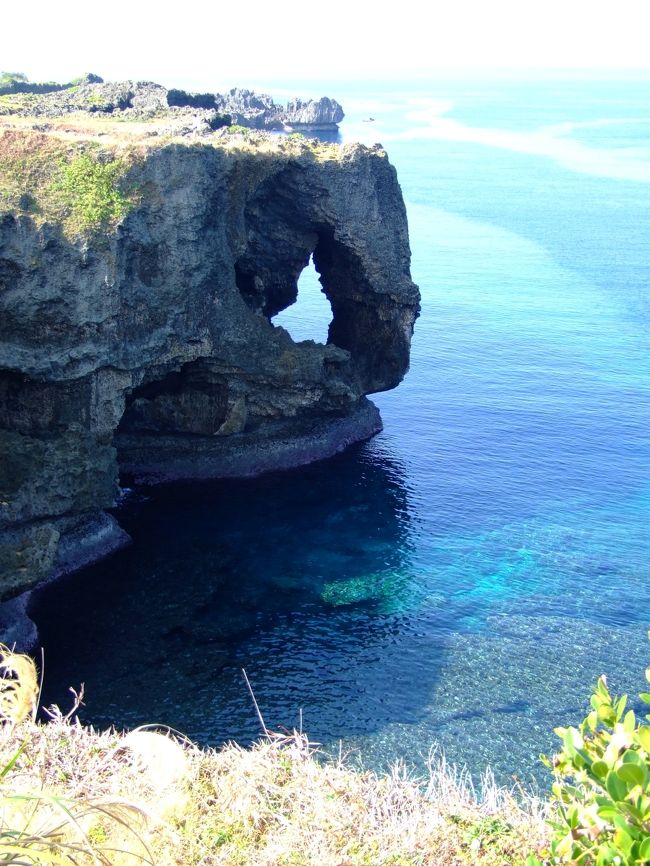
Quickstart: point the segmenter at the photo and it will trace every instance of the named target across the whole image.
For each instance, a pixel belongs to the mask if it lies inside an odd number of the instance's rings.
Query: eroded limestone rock
[[[71,569],[124,542],[118,526],[102,513],[117,500],[119,467],[142,480],[248,474],[307,462],[330,454],[379,430],[381,420],[365,394],[394,387],[406,372],[419,295],[410,277],[406,214],[395,172],[381,148],[322,146],[267,137],[254,148],[229,146],[223,137],[208,144],[171,142],[145,148],[129,170],[128,183],[138,190],[137,204],[115,228],[72,240],[59,226],[16,211],[0,214],[0,561],[3,567],[0,598],[9,597],[52,573]],[[327,345],[294,340],[270,318],[297,299],[297,279],[312,255],[333,312]]]

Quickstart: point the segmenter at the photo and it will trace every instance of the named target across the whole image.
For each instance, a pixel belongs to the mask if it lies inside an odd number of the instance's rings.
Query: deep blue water
[[[434,743],[477,773],[490,763],[500,778],[545,779],[537,754],[554,749],[553,727],[582,718],[595,677],[606,672],[614,690],[638,692],[650,653],[650,338],[650,81],[451,82],[331,91],[347,108],[342,138],[383,143],[398,171],[409,214],[413,276],[423,292],[409,375],[396,391],[375,396],[386,424],[382,435],[328,462],[253,480],[177,485],[134,493],[117,514],[134,539],[132,548],[43,592],[38,616],[46,653],[45,700],[65,703],[67,686],[86,683],[85,719],[99,724],[167,723],[202,742],[249,741],[259,727],[239,670],[245,666],[269,728],[299,725],[330,749],[353,750],[366,765],[382,768],[397,758],[420,765]],[[304,273],[297,304],[277,318],[297,338],[324,337],[330,312],[313,274]]]

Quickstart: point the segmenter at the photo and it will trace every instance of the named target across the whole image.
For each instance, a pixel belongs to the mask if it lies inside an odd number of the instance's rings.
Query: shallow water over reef
[[[424,293],[408,377],[396,391],[377,396],[386,430],[370,442],[324,463],[252,480],[189,484],[132,492],[117,513],[135,544],[111,559],[42,591],[35,613],[46,650],[45,701],[65,702],[67,686],[86,683],[84,718],[97,724],[167,723],[206,743],[255,738],[259,726],[240,672],[246,668],[268,727],[298,726],[334,751],[353,749],[364,764],[382,768],[397,758],[421,766],[433,742],[477,773],[490,763],[500,779],[546,780],[537,754],[554,749],[553,726],[581,719],[594,678],[605,671],[614,690],[640,691],[650,652],[646,634],[650,621],[650,153],[640,137],[640,105],[647,105],[649,82],[582,82],[565,83],[451,82],[429,87],[335,94],[348,110],[343,136],[383,142],[398,170],[409,213],[414,277]],[[298,303],[276,319],[298,339],[309,337],[327,314],[313,285],[301,284]]]

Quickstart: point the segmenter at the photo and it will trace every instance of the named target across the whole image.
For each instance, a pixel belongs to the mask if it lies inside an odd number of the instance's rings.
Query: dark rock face
[[[93,240],[70,242],[56,225],[36,226],[30,217],[8,214],[0,219],[0,596],[7,599],[50,575],[70,570],[125,542],[123,531],[102,512],[117,501],[119,467],[141,479],[244,475],[303,463],[328,455],[381,429],[378,413],[363,395],[396,386],[408,368],[410,340],[420,297],[411,279],[406,214],[395,172],[381,149],[357,145],[321,150],[298,143],[291,147],[270,137],[266,151],[201,145],[171,144],[150,150],[131,172],[142,193],[140,203],[112,233]],[[295,342],[269,319],[297,299],[297,279],[312,254],[334,314],[327,345]]]

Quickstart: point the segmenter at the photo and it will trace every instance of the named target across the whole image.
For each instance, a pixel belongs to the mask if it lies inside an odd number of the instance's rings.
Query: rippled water
[[[421,764],[433,742],[477,773],[489,763],[501,778],[545,779],[536,756],[554,747],[553,726],[580,720],[593,680],[606,671],[615,690],[639,691],[650,651],[645,632],[650,628],[650,146],[650,82],[466,82],[335,94],[349,111],[342,135],[384,144],[397,168],[409,211],[414,276],[424,300],[413,346],[411,373],[396,391],[378,396],[386,431],[371,441],[323,464],[252,480],[180,485],[133,493],[118,514],[135,541],[130,549],[42,592],[37,613],[46,652],[46,700],[64,702],[67,686],[86,682],[85,718],[98,724],[167,723],[206,743],[255,738],[259,728],[239,671],[246,667],[268,727],[299,725],[330,749],[354,749],[365,764],[381,768],[397,758]],[[323,335],[329,312],[313,276],[304,275],[297,304],[277,319],[297,338]]]

